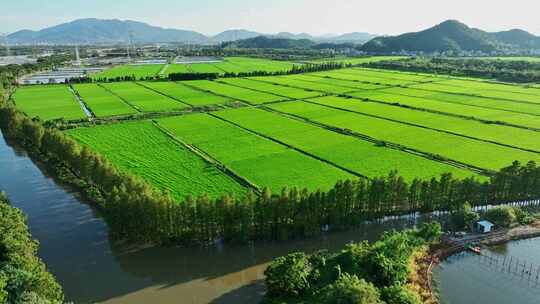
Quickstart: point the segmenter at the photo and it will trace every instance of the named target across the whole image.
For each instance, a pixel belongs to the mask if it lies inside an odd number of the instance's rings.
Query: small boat
[[[481,248],[478,246],[469,246],[468,249],[474,253],[478,254],[479,256],[481,253]]]

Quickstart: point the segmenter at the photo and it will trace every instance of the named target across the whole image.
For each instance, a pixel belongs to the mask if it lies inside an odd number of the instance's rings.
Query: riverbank
[[[433,284],[433,269],[447,258],[453,255],[467,250],[469,244],[473,242],[486,246],[498,245],[514,241],[533,238],[540,237],[540,219],[533,223],[499,231],[493,233],[482,235],[472,235],[458,243],[455,239],[443,237],[440,243],[432,245],[429,249],[422,254],[417,255],[414,261],[414,271],[409,278],[411,287],[422,297],[423,304],[434,304],[439,303],[438,297]]]

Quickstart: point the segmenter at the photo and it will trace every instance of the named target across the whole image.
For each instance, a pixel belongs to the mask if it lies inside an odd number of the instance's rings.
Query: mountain
[[[125,20],[127,21],[115,20],[104,20],[89,18],[91,19],[81,19],[36,31],[23,30],[8,35],[9,42],[17,44],[46,43],[53,44],[73,44],[96,43],[110,43],[125,42],[129,41],[131,35],[133,41],[143,43],[168,42],[204,43],[208,41],[207,37],[199,33],[192,31],[162,28],[153,26],[140,22]]]
[[[291,39],[300,40],[302,39],[313,40],[317,39],[315,37],[306,33],[302,33],[296,34],[288,32],[281,32],[274,35],[269,35],[270,38],[276,38]]]
[[[325,39],[329,42],[340,43],[364,43],[376,37],[375,36],[375,35],[363,32],[351,32],[353,33],[348,33],[340,35]]]
[[[532,34],[522,30],[518,29],[512,29],[512,30],[493,33],[492,32],[492,36],[500,42],[510,46],[516,46],[523,49],[540,49],[540,38]]]
[[[236,29],[238,30],[228,30],[214,36],[210,38],[213,42],[220,43],[229,41],[233,41],[247,39],[256,37],[261,35],[262,34],[256,32],[240,29]]]
[[[403,34],[398,36],[382,37],[378,37],[371,40],[362,46],[362,51],[371,52],[386,53],[403,51],[414,52],[423,52],[430,53],[435,52],[458,51],[479,51],[488,53],[493,51],[533,49],[537,48],[540,44],[540,38],[521,30],[513,30],[505,32],[490,33],[477,29],[471,28],[464,24],[454,20],[449,20],[423,31]]]
[[[87,18],[65,23],[37,31],[21,30],[7,36],[11,44],[103,44],[126,43],[131,39],[134,43],[147,43],[170,42],[200,44],[209,44],[248,39],[260,36],[266,36],[270,38],[275,38],[301,40],[309,40],[327,43],[362,43],[366,41],[366,33],[353,33],[341,35],[331,35],[313,36],[306,33],[295,34],[288,32],[282,32],[275,34],[264,34],[243,29],[231,29],[210,37],[194,31],[163,28],[136,21],[114,19],[110,20]]]
[[[303,48],[309,48],[315,45],[316,43],[310,40],[306,39],[298,39],[276,38],[272,38],[265,36],[259,36],[257,37],[235,41],[223,43],[222,45],[223,47],[244,48],[269,48],[280,49]]]

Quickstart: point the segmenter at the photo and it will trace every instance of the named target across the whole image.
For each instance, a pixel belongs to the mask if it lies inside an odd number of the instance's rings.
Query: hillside
[[[222,44],[223,47],[246,48],[268,48],[281,49],[304,48],[309,48],[315,45],[316,43],[310,40],[306,39],[301,39],[275,38],[271,38],[264,36],[258,36],[258,37],[247,39],[229,42]]]
[[[434,52],[457,51],[475,51],[488,52],[508,50],[508,49],[519,50],[537,49],[540,48],[540,38],[521,30],[514,30],[502,32],[490,33],[477,29],[471,28],[464,24],[454,20],[450,20],[423,31],[403,34],[398,36],[382,37],[375,38],[363,45],[362,50],[369,52],[373,52],[386,53],[403,51],[416,52],[425,52],[429,53]]]
[[[199,33],[192,31],[172,29],[168,29],[152,26],[141,22],[131,21],[91,19],[80,19],[74,21],[47,28],[37,31],[23,30],[13,33],[8,36],[9,42],[17,44],[40,43],[62,44],[105,43],[123,43],[129,41],[131,35],[133,41],[146,43],[163,42],[175,42],[204,43],[208,41],[207,37]]]
[[[212,42],[219,43],[225,42],[232,41],[247,39],[256,37],[261,35],[262,34],[252,31],[251,31],[240,29],[236,29],[238,30],[228,30],[216,35],[212,37],[211,38]]]

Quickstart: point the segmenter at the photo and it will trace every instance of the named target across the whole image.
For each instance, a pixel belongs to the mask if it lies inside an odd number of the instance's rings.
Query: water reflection
[[[540,263],[540,238],[518,241],[494,247],[488,251],[489,255],[498,258],[498,262],[469,253],[462,253],[451,257],[434,270],[434,277],[440,290],[441,303],[460,304],[468,304],[473,302],[477,304],[506,304],[510,303],[531,304],[540,304],[540,281],[536,279],[536,270]],[[516,263],[509,269],[508,262],[511,258],[514,262],[519,259],[520,264],[525,263],[524,272],[521,267],[515,268]],[[533,275],[528,276],[529,264],[533,264]],[[506,256],[506,262],[503,266],[503,261]]]

